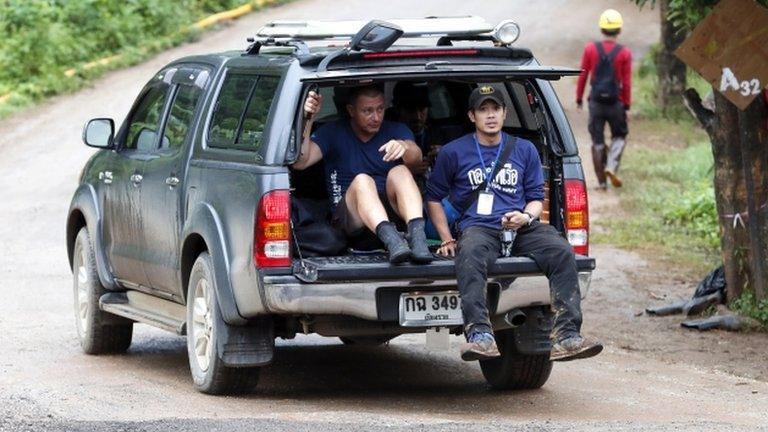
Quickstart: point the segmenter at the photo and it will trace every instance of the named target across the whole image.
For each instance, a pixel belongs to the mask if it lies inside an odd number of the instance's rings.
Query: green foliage
[[[701,139],[691,146],[663,148],[631,147],[624,156],[622,174],[625,184],[622,189],[609,192],[619,194],[623,216],[616,215],[596,221],[595,242],[609,242],[617,246],[646,252],[678,267],[687,269],[691,276],[706,273],[720,261],[720,245],[712,182],[712,170],[713,158],[709,143]],[[693,124],[675,125],[665,121],[653,121],[648,127],[661,132],[665,128],[694,128]]]
[[[654,44],[646,55],[642,58],[634,72],[633,81],[633,101],[632,110],[642,118],[653,119],[665,119],[677,122],[695,123],[694,117],[681,106],[681,110],[663,112],[658,102],[657,92],[659,87],[657,66],[655,60],[658,54],[659,44]],[[703,97],[712,91],[712,86],[696,72],[688,69],[686,79],[686,86],[697,90],[699,94]]]
[[[713,250],[719,249],[720,243],[718,219],[713,186],[711,181],[700,181],[699,183],[690,185],[690,188],[686,189],[678,199],[671,203],[669,207],[663,213],[665,223],[682,230],[691,235],[701,239]]]
[[[704,19],[718,2],[718,0],[668,0],[669,6],[668,19],[672,22],[675,27],[687,30],[692,30],[700,21]],[[653,8],[657,2],[656,0],[630,0],[642,7],[648,4]],[[768,0],[757,0],[757,2],[763,6],[768,7]]]
[[[755,319],[761,323],[763,327],[768,328],[768,299],[764,299],[760,301],[757,300],[752,292],[745,291],[741,296],[730,303],[729,308],[741,315],[750,317]]]
[[[191,24],[210,14],[242,5],[248,0],[128,0],[119,2],[112,0],[7,0],[0,3],[0,36],[4,42],[0,46],[0,97],[13,91],[13,97],[0,106],[0,115],[16,106],[80,87],[91,78],[103,71],[103,67],[85,71],[81,70],[73,78],[65,78],[64,71],[81,66],[86,63],[114,55],[121,54],[120,60],[107,67],[116,67],[136,62],[151,54],[195,37],[195,33],[188,30]]]

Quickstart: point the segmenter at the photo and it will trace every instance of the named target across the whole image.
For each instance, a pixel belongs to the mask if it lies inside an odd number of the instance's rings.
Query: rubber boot
[[[604,188],[606,184],[606,176],[604,172],[607,156],[607,150],[605,144],[593,144],[591,149],[592,151],[592,156],[595,173],[600,187]]]
[[[411,251],[411,262],[423,264],[429,263],[433,260],[433,256],[428,247],[424,228],[425,226],[425,222],[423,218],[416,218],[408,221],[408,233],[407,237]]]
[[[411,256],[411,251],[407,244],[392,222],[384,221],[379,224],[376,228],[376,234],[378,237],[384,244],[389,253],[389,262],[393,264],[401,263],[407,260]]]

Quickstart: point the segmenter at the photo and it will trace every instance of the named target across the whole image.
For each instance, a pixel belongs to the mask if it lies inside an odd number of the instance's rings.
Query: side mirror
[[[89,120],[84,129],[83,134],[83,140],[86,145],[92,147],[104,149],[110,149],[114,148],[114,121],[109,118],[98,118]]]
[[[403,35],[403,30],[397,25],[383,21],[377,20],[372,20],[362,27],[351,40],[349,48],[353,51],[359,51],[363,49],[371,51],[384,51]]]

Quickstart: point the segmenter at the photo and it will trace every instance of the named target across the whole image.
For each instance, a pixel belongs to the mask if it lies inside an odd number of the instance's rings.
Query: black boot
[[[410,257],[411,251],[407,244],[392,222],[384,221],[379,224],[376,228],[376,233],[378,237],[384,244],[389,253],[389,262],[395,264],[404,262]]]
[[[415,218],[408,222],[408,234],[407,236],[411,250],[411,260],[415,263],[428,263],[433,260],[433,256],[428,248],[427,241],[424,229],[425,223],[424,218]]]

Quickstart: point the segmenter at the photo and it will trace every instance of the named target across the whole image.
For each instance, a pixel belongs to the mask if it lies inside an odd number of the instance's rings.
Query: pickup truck
[[[578,74],[578,70],[540,65],[529,50],[511,45],[520,29],[511,20],[492,26],[476,16],[363,22],[275,22],[263,27],[245,50],[188,57],[171,62],[149,79],[119,129],[112,119],[99,118],[88,121],[82,134],[85,144],[99,149],[85,165],[72,199],[66,225],[67,252],[73,275],[75,318],[82,349],[89,354],[118,353],[130,348],[134,323],[149,324],[187,337],[189,362],[195,389],[212,394],[247,392],[255,388],[261,367],[273,361],[275,338],[292,338],[298,333],[337,337],[345,344],[382,344],[399,335],[439,330],[460,334],[462,325],[453,260],[440,258],[427,265],[390,265],[383,253],[346,250],[331,257],[303,253],[291,217],[296,199],[315,201],[319,214],[329,214],[323,169],[291,171],[300,146],[303,120],[302,102],[312,88],[327,99],[315,122],[316,126],[343,116],[344,95],[350,86],[377,83],[391,101],[392,87],[401,80],[427,86],[431,101],[429,124],[450,140],[471,131],[464,108],[474,86],[492,82],[505,89],[509,110],[503,131],[533,141],[544,166],[546,201],[542,221],[555,226],[576,250],[582,296],[586,295],[595,261],[588,257],[589,224],[586,186],[575,140],[550,81]],[[501,389],[529,389],[543,386],[553,366],[549,360],[551,317],[548,282],[532,259],[522,257],[500,258],[488,273],[488,302],[502,358],[479,363],[490,386]],[[349,42],[339,49],[338,40]]]

